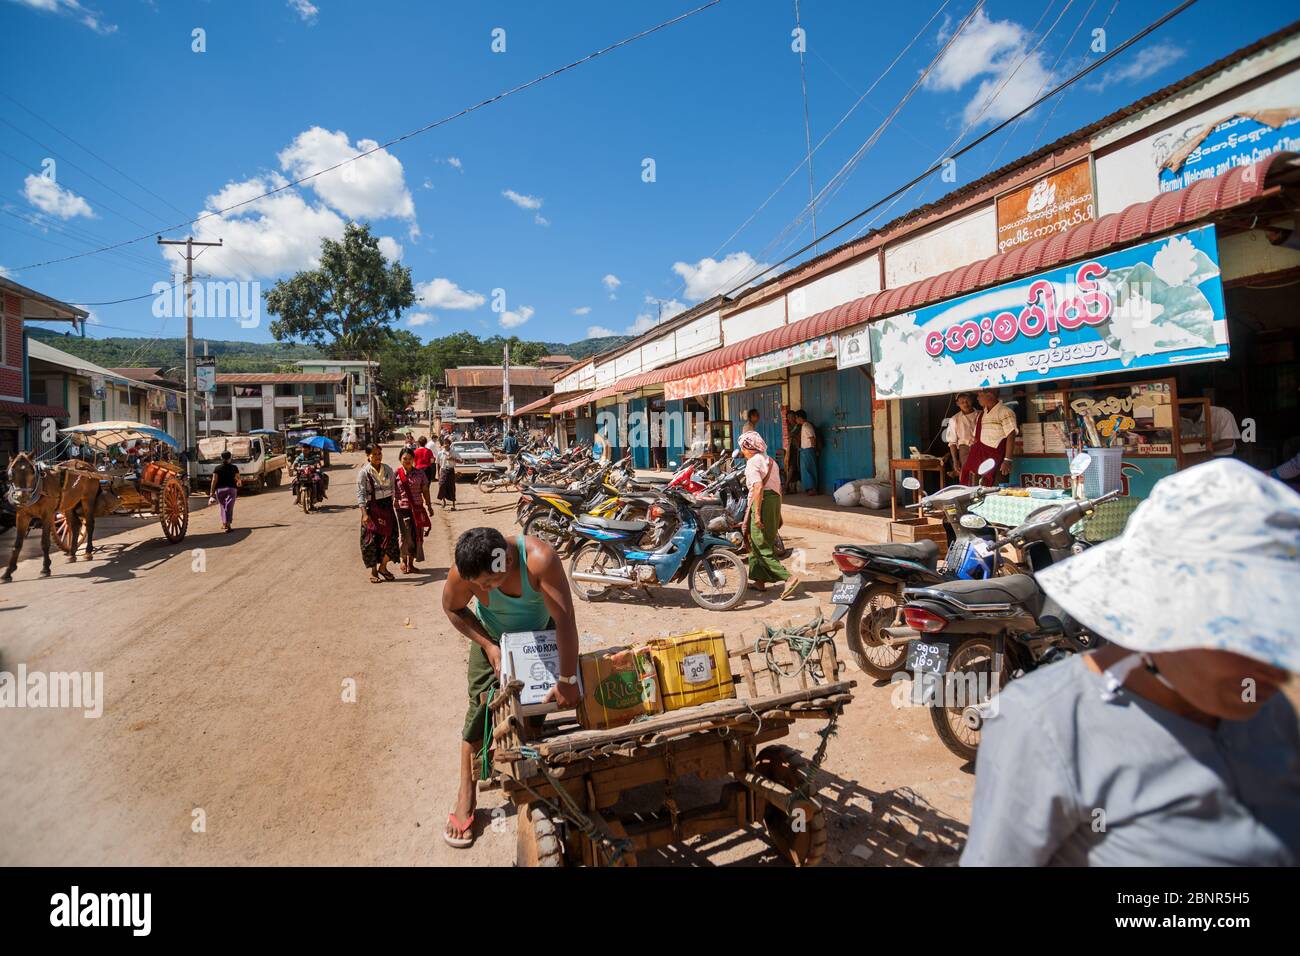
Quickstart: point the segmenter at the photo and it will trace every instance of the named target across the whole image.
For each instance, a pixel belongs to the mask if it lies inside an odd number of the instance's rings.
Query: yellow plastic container
[[[700,630],[649,642],[644,646],[650,651],[658,676],[660,694],[665,712],[717,700],[730,699],[736,697],[725,639],[722,632],[717,630]]]

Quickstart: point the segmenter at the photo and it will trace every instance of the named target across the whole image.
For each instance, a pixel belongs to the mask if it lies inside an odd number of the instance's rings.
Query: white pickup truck
[[[282,483],[288,463],[282,440],[276,435],[262,433],[255,435],[212,436],[198,440],[198,458],[199,490],[205,490],[210,482],[212,473],[220,463],[222,452],[230,451],[233,463],[238,468],[240,488],[253,488],[261,490],[267,487],[277,487]]]

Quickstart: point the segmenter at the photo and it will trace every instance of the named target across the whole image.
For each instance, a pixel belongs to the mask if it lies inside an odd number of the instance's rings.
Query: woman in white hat
[[[1049,597],[1110,644],[1014,681],[997,697],[997,713],[983,725],[971,827],[961,865],[1295,865],[1300,862],[1300,735],[1296,710],[1281,689],[1300,669],[1300,494],[1237,461],[1222,459],[1165,478],[1133,515],[1121,537],[1043,571],[1038,579]]]

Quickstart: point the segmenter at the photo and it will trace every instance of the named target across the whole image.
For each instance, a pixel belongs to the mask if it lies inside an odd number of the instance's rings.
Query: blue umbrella
[[[340,450],[333,440],[325,436],[318,435],[303,439],[297,443],[300,445],[314,447],[337,453]]]

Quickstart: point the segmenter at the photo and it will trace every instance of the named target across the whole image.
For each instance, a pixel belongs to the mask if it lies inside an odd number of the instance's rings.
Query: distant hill
[[[154,339],[130,337],[85,338],[72,334],[64,334],[41,328],[28,328],[32,337],[71,354],[107,368],[140,366],[172,368],[184,366],[184,338]],[[217,357],[219,370],[223,372],[261,372],[276,371],[297,361],[325,357],[322,351],[310,345],[279,343],[261,343],[208,339],[197,339],[196,354],[203,355],[205,344],[209,354]],[[587,339],[571,343],[541,343],[550,354],[565,354],[580,359],[617,347],[632,339],[628,335]]]

